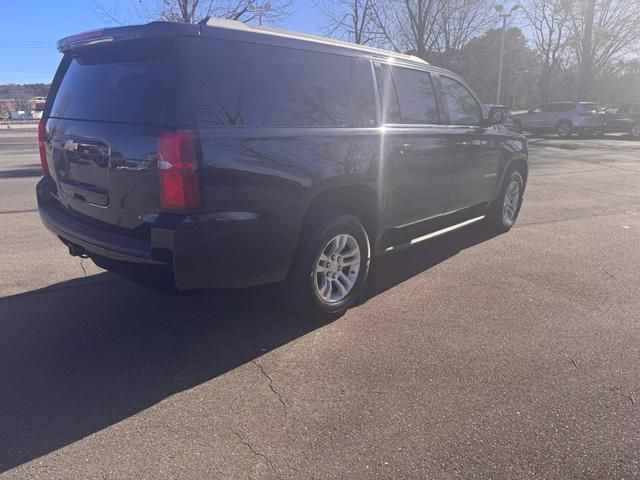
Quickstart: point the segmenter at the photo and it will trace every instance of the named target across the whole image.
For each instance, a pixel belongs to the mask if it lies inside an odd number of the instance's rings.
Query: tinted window
[[[381,107],[382,111],[383,123],[401,123],[400,110],[398,98],[395,85],[392,77],[390,68],[385,65],[376,65],[375,67],[376,79],[378,87]]]
[[[356,59],[354,65],[354,70],[352,91],[353,113],[353,126],[360,127],[372,127],[376,125],[376,112],[375,95],[370,61],[363,59]]]
[[[344,126],[349,124],[349,103],[352,62],[350,58],[301,50],[228,41],[201,39],[195,41],[200,48],[191,49],[196,58],[191,59],[195,75],[190,76],[191,105],[199,120],[223,126]]]
[[[544,106],[542,111],[547,112],[566,112],[574,110],[576,108],[575,104],[571,103],[552,103]]]
[[[406,124],[435,124],[439,122],[437,105],[430,76],[428,73],[416,70],[394,67],[392,68],[399,100],[400,108],[401,123]]]
[[[590,112],[597,112],[600,110],[600,106],[598,104],[594,103],[584,103],[586,104],[581,104],[584,110]]]
[[[64,118],[141,123],[163,123],[170,101],[168,95],[172,69],[170,59],[171,43],[157,40],[150,41],[146,40],[127,44],[116,48],[90,50],[72,58],[68,57],[64,61],[70,63],[60,84],[51,108],[51,116]]]
[[[442,90],[449,113],[449,123],[455,125],[478,125],[482,120],[482,110],[480,105],[472,94],[462,84],[457,81],[447,77],[441,77]]]

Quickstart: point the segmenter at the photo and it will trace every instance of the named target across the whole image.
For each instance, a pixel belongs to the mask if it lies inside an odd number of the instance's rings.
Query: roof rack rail
[[[206,17],[197,23],[199,25],[204,26],[208,26],[224,28],[242,30],[252,30],[253,27],[243,22],[236,20],[227,19],[214,17]]]
[[[357,50],[365,51],[379,55],[390,57],[410,59],[425,64],[429,64],[425,60],[413,55],[400,53],[382,49],[370,47],[316,35],[289,31],[271,27],[253,25],[239,21],[212,17],[207,17],[198,22],[198,25],[235,30],[250,31],[269,35],[293,38],[303,40]]]

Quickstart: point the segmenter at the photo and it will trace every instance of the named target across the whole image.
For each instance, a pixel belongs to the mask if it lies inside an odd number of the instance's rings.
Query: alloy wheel
[[[520,185],[518,181],[514,179],[509,184],[506,190],[504,199],[502,216],[504,224],[510,227],[513,223],[514,225],[520,200]]]
[[[568,137],[571,133],[571,127],[568,123],[563,123],[558,126],[558,135],[561,137]]]
[[[348,234],[339,234],[330,239],[325,245],[316,261],[314,271],[314,284],[318,297],[328,304],[336,303],[345,299],[353,289],[356,283],[361,266],[361,255],[359,246],[355,238]]]

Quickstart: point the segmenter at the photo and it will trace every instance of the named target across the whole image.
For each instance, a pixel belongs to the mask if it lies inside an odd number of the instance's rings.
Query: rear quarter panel
[[[299,233],[307,208],[316,195],[328,189],[354,185],[376,185],[378,165],[379,138],[378,129],[318,128],[229,128],[200,125],[199,130],[202,152],[202,187],[206,213],[245,219],[246,237],[229,255],[246,255],[250,249],[252,257],[265,259],[261,270],[275,270],[286,273],[296,249]]]

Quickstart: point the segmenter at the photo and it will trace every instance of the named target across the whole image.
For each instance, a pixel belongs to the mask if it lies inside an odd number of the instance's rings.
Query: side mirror
[[[504,110],[500,108],[492,107],[488,113],[488,123],[491,125],[499,125],[504,123],[505,119],[505,114]]]

